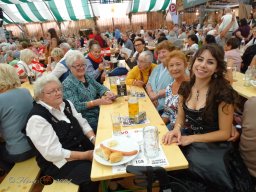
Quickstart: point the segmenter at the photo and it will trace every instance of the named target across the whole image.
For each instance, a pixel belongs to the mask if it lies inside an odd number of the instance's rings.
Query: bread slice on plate
[[[98,148],[97,148],[95,152],[96,152],[97,155],[101,157],[107,161],[108,161],[110,156],[111,152],[109,149],[100,147]]]
[[[123,158],[123,154],[120,152],[114,152],[110,154],[109,159],[110,163],[115,163],[120,162]]]

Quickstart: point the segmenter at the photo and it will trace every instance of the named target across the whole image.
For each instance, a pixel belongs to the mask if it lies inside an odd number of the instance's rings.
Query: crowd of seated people
[[[60,179],[64,178],[71,179],[76,184],[80,186],[81,191],[93,191],[98,187],[97,183],[91,182],[90,177],[91,163],[100,109],[100,105],[111,105],[117,97],[103,85],[106,77],[104,66],[106,59],[101,47],[109,46],[111,51],[115,50],[115,56],[125,60],[130,69],[126,77],[126,85],[143,87],[169,129],[163,138],[163,144],[178,143],[191,164],[195,163],[186,155],[193,143],[216,143],[220,142],[229,143],[238,140],[239,135],[232,124],[235,107],[237,103],[236,94],[223,74],[228,70],[223,58],[231,59],[238,70],[244,72],[243,68],[256,65],[255,48],[255,26],[246,27],[249,31],[247,37],[243,36],[243,21],[239,29],[233,31],[233,37],[229,38],[229,33],[236,21],[227,11],[228,17],[224,17],[225,21],[223,29],[220,33],[215,29],[216,33],[208,34],[213,28],[208,25],[196,30],[185,25],[181,26],[173,25],[171,29],[147,30],[143,29],[143,33],[133,33],[117,30],[117,34],[108,33],[107,40],[104,34],[100,32],[99,28],[95,28],[94,33],[86,43],[80,43],[80,38],[60,38],[53,29],[49,29],[47,34],[48,44],[16,42],[17,46],[0,45],[4,55],[0,57],[0,89],[1,108],[0,113],[0,134],[4,141],[0,146],[0,168],[9,169],[15,163],[30,158],[37,150],[38,164],[44,174],[48,174]],[[253,147],[256,123],[251,115],[255,103],[253,98],[247,101],[244,107],[244,111],[240,147],[240,152],[254,183],[256,169],[253,157],[256,151]],[[195,183],[193,191],[205,191],[214,186],[217,192],[224,188],[232,191],[234,187],[227,183],[218,184],[209,182],[208,177],[203,178],[201,183],[193,170],[187,169],[180,177]],[[20,84],[28,81],[33,75],[34,87],[34,102],[28,91],[18,88]],[[247,43],[243,54],[251,57],[240,55],[240,44],[244,37]],[[120,51],[124,47],[133,51],[130,56]],[[186,57],[187,51],[193,52],[190,65]],[[74,129],[73,136],[65,134],[67,129]],[[86,44],[88,50],[84,52],[78,49]],[[174,46],[177,40],[182,41],[182,47]],[[15,113],[7,113],[8,109],[15,107]],[[226,40],[224,47],[218,38]],[[22,129],[26,131],[28,138],[23,134]],[[44,55],[44,62],[40,63],[42,55]],[[59,131],[60,127],[64,127],[65,131]],[[117,44],[123,40],[123,46]],[[81,174],[81,169],[87,170]],[[192,120],[200,118],[198,122]],[[73,138],[78,138],[74,143]],[[15,147],[19,141],[19,147]],[[246,176],[246,170],[242,170]],[[188,48],[185,52],[186,43]],[[16,102],[5,102],[11,100]],[[215,160],[222,163],[220,159]],[[193,177],[189,177],[192,173]]]

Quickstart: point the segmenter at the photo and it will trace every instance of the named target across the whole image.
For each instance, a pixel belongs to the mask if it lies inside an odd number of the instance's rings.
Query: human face
[[[158,51],[158,58],[161,63],[163,63],[165,58],[166,58],[166,55],[170,52],[166,49],[162,49]]]
[[[91,52],[94,57],[96,58],[100,58],[101,54],[101,50],[100,47],[94,47]]]
[[[194,43],[191,38],[188,38],[188,42],[187,40],[189,46],[193,45]]]
[[[40,97],[40,101],[41,100],[52,107],[58,109],[60,104],[64,101],[63,100],[62,88],[57,82],[53,81],[51,82],[50,82],[44,86],[43,91]]]
[[[205,50],[201,55],[197,57],[193,65],[192,71],[196,77],[196,78],[203,79],[207,79],[211,78],[213,74],[217,71],[217,61],[208,50]]]
[[[125,42],[126,41],[128,40],[128,36],[124,34],[123,33],[122,38]]]
[[[73,65],[72,65],[70,69],[72,74],[77,78],[80,79],[82,77],[84,77],[85,73],[85,66],[86,68],[84,60],[79,59],[75,61]]]
[[[46,38],[49,42],[51,39],[51,35],[48,31],[46,34]]]
[[[256,37],[256,28],[255,26],[252,30],[253,36],[255,39]]]
[[[140,70],[141,71],[146,71],[149,67],[151,63],[145,62],[145,61],[143,57],[139,57],[138,60],[138,67]]]
[[[140,41],[135,41],[134,46],[137,52],[141,53],[144,49],[145,45]]]
[[[186,65],[183,60],[177,57],[174,57],[170,59],[167,65],[168,70],[171,76],[176,80],[185,76]]]

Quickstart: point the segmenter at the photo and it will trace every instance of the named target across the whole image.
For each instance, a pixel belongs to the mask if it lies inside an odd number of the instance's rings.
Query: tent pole
[[[44,3],[48,10],[52,16],[53,18],[60,30],[60,34],[62,34],[61,29],[61,27],[60,22],[57,21],[49,7],[46,3],[45,0],[43,0]]]
[[[94,12],[92,5],[91,0],[89,0],[90,8],[91,6],[92,13],[94,20],[93,18],[95,26],[97,26],[97,24]]]
[[[26,36],[26,32],[16,23],[15,22],[4,10],[2,11],[10,18],[14,25],[15,24]]]

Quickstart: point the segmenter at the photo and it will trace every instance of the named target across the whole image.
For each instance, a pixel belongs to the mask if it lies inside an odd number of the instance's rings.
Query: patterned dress
[[[170,122],[170,129],[173,129],[174,124],[175,124],[177,112],[178,110],[178,106],[179,96],[178,94],[174,95],[172,92],[172,86],[174,82],[173,82],[167,86],[166,91],[166,95],[164,109],[164,114],[163,112],[162,117],[169,118]]]

